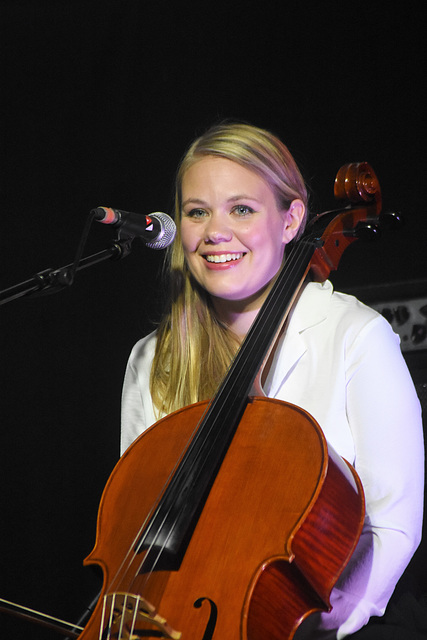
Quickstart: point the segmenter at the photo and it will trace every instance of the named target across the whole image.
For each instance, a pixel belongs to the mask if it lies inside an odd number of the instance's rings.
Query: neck
[[[213,303],[217,317],[239,338],[239,341],[243,341],[259,310],[259,309],[238,310],[235,305],[228,304],[228,301],[218,300],[213,300]]]
[[[255,297],[242,300],[229,300],[221,298],[212,297],[212,301],[217,317],[237,336],[240,341],[243,341],[258,313],[272,286],[273,282],[272,280],[265,288],[261,296],[257,293]]]

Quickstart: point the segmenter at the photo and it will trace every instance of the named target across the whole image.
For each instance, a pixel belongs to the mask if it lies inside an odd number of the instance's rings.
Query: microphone
[[[154,249],[164,249],[172,243],[175,237],[176,231],[176,227],[174,222],[171,217],[164,213],[160,212],[151,213],[150,215],[137,214],[107,207],[97,207],[90,212],[95,215],[95,220],[101,223],[111,225],[120,229],[120,234],[125,237],[139,237],[147,247]]]

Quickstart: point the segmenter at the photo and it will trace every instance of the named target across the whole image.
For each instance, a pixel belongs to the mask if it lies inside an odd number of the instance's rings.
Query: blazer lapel
[[[297,363],[307,350],[306,332],[326,319],[333,290],[331,283],[327,281],[323,283],[308,283],[294,308],[290,314],[287,328],[279,341],[273,361],[272,366],[265,385],[265,391],[269,397],[275,397],[278,391]]]

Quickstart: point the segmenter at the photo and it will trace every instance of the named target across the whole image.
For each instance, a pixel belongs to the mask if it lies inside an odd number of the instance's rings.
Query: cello
[[[328,611],[330,592],[357,544],[364,518],[363,491],[356,472],[327,445],[320,427],[310,415],[299,407],[260,395],[262,371],[287,316],[306,279],[323,281],[336,266],[345,248],[360,235],[375,233],[381,209],[381,197],[377,178],[367,162],[342,166],[335,180],[335,197],[351,201],[347,210],[320,215],[289,253],[283,268],[214,398],[176,411],[149,428],[127,449],[109,478],[100,505],[95,548],[84,563],[101,565],[104,573],[104,589],[93,614],[79,638],[83,640],[109,639],[166,638],[177,640],[291,640],[301,622],[313,611]]]
[[[350,201],[348,208],[319,215],[289,255],[283,269],[214,399],[174,412],[143,433],[121,458],[106,485],[99,509],[96,546],[84,564],[100,564],[104,573],[104,585],[97,606],[80,636],[81,640],[103,639],[170,638],[177,640],[256,640],[292,638],[300,623],[312,612],[329,610],[329,594],[357,544],[363,522],[363,491],[355,471],[329,448],[317,422],[300,408],[261,396],[261,373],[292,305],[308,276],[322,282],[335,267],[347,246],[360,236],[374,234],[380,221],[381,201],[378,180],[369,165],[362,163],[342,167],[335,181],[335,196]]]

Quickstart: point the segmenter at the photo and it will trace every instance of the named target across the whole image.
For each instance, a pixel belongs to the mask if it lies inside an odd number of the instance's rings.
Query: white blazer
[[[348,565],[331,594],[332,612],[317,617],[316,622],[322,630],[332,629],[330,634],[320,636],[340,639],[362,627],[373,616],[382,615],[396,584],[418,545],[421,537],[424,481],[424,446],[420,405],[411,378],[400,350],[399,339],[383,317],[351,296],[334,292],[330,281],[321,284],[311,283],[307,285],[290,317],[288,326],[277,348],[264,388],[266,395],[293,403],[308,411],[319,423],[329,444],[344,458],[354,466],[363,484],[366,503],[366,518],[360,541]],[[138,342],[132,350],[126,371],[123,390],[121,447],[123,452],[142,432],[156,421],[149,390],[149,379],[157,335],[153,333]],[[311,629],[309,638],[316,638]]]

